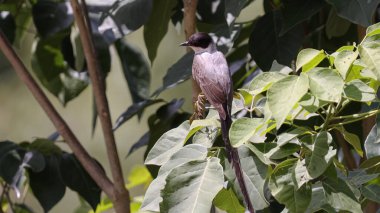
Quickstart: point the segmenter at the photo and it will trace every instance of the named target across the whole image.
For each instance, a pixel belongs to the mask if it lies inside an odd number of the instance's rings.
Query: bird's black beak
[[[182,43],[181,42],[180,46],[189,46],[189,42],[187,41],[186,41]]]

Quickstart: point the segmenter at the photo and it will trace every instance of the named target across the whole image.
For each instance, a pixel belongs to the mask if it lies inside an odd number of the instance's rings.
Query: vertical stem
[[[48,99],[34,79],[32,77],[25,66],[21,60],[17,55],[1,30],[0,31],[0,48],[8,60],[12,65],[15,71],[19,77],[24,83],[28,88],[54,125],[58,132],[63,137],[65,141],[78,159],[82,165],[92,178],[97,184],[108,196],[112,197],[113,195],[112,186],[111,182],[100,167],[88,153],[80,143],[74,134],[66,123]]]
[[[90,23],[86,23],[85,17],[89,15],[84,13],[80,4],[79,6],[78,0],[70,0],[73,9],[75,20],[79,29],[81,42],[82,42],[84,53],[88,67],[88,71],[91,79],[98,114],[103,132],[109,161],[114,182],[114,187],[115,197],[111,198],[114,203],[116,212],[130,212],[130,205],[129,192],[126,190],[116,144],[112,128],[112,124],[108,105],[108,101],[105,92],[105,87],[99,64],[97,60],[95,48],[92,39],[91,32],[89,28]],[[81,1],[85,4],[84,0]]]
[[[186,38],[187,39],[193,34],[195,33],[196,29],[196,10],[197,8],[198,0],[183,0],[184,6],[184,30]],[[201,90],[194,78],[191,78],[192,82],[192,101],[194,108],[195,106],[195,102],[197,101],[198,97],[198,96],[201,92]],[[187,51],[190,52],[192,48],[187,47]]]

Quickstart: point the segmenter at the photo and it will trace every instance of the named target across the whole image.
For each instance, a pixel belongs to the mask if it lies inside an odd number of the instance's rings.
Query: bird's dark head
[[[210,44],[213,44],[213,41],[211,37],[206,33],[202,32],[198,32],[198,33],[193,34],[187,41],[180,44],[180,46],[188,46],[195,50],[198,49],[206,49],[210,47]]]

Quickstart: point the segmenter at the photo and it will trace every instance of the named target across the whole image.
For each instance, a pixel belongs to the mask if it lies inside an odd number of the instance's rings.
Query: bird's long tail
[[[224,109],[227,115],[225,119],[220,118],[221,122],[222,134],[223,140],[225,144],[228,159],[232,166],[235,172],[236,177],[240,188],[244,198],[244,200],[250,213],[254,213],[254,209],[250,200],[247,188],[245,183],[243,174],[241,166],[240,160],[237,149],[232,147],[231,143],[230,143],[228,134],[232,123],[231,116],[228,109]]]

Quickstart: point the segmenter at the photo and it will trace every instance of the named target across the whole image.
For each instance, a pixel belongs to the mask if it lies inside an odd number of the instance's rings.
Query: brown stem
[[[114,188],[115,197],[111,198],[114,203],[116,212],[130,212],[130,205],[129,192],[126,190],[116,144],[112,128],[112,124],[108,105],[108,101],[105,92],[105,87],[99,64],[97,60],[96,53],[90,29],[90,23],[86,23],[86,17],[88,14],[83,12],[82,6],[78,2],[77,0],[70,0],[73,10],[76,23],[79,29],[81,42],[83,46],[85,56],[88,67],[88,71],[92,82],[92,86],[95,98],[95,103],[103,132],[109,161],[114,182]],[[81,2],[85,4],[84,0]]]
[[[184,30],[186,39],[188,39],[191,35],[195,33],[196,29],[196,12],[198,1],[199,0],[183,0],[184,6]],[[192,101],[194,107],[197,100],[198,96],[201,92],[201,90],[194,78],[191,78],[192,82]],[[192,50],[188,46],[187,51],[189,52]],[[196,110],[195,107],[194,110]]]
[[[68,145],[85,169],[97,184],[108,196],[112,197],[113,195],[112,187],[113,185],[100,167],[88,153],[80,143],[74,134],[66,123],[48,99],[36,82],[32,77],[25,66],[21,60],[17,55],[1,30],[0,31],[0,48],[8,60],[12,65],[15,71],[19,77],[29,89],[35,98],[47,115],[52,122],[59,133],[64,139]]]

